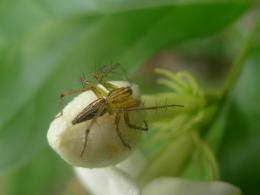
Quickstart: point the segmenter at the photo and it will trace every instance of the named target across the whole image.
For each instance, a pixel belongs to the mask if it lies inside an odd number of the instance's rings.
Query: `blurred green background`
[[[50,122],[58,111],[58,97],[61,92],[80,86],[79,79],[83,72],[88,76],[96,65],[103,65],[120,62],[130,78],[134,78],[144,92],[153,92],[159,89],[149,88],[155,77],[153,71],[154,67],[160,66],[175,70],[186,69],[192,72],[209,91],[216,91],[221,87],[231,64],[237,58],[250,31],[259,21],[257,3],[244,0],[137,0],[76,0],[72,1],[50,0],[0,0],[0,7],[0,190],[0,195],[35,194],[84,194],[84,190],[74,177],[72,169],[53,152],[47,144],[46,133]],[[260,107],[258,103],[260,99],[260,91],[259,87],[260,79],[260,44],[259,39],[254,41],[254,45],[248,56],[240,78],[234,90],[230,91],[227,102],[221,114],[213,128],[216,133],[209,139],[220,163],[221,179],[232,183],[240,187],[245,194],[260,194]]]

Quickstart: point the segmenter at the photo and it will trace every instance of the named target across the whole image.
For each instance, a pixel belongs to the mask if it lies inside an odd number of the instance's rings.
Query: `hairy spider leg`
[[[148,125],[146,121],[144,120],[143,119],[144,127],[141,127],[134,124],[131,124],[129,117],[129,116],[128,112],[124,112],[124,120],[128,127],[130,128],[139,130],[144,131],[148,131]]]
[[[115,118],[116,132],[118,136],[119,137],[122,144],[130,150],[131,150],[131,146],[125,141],[120,131],[119,126],[121,115],[120,113],[116,113]]]
[[[61,93],[59,97],[59,107],[61,111],[55,118],[58,118],[63,115],[63,109],[62,109],[65,103],[64,98],[66,96],[72,95],[78,93],[84,92],[90,90],[89,88],[81,88],[79,89],[75,89],[65,92],[66,93]]]
[[[121,64],[117,63],[113,64],[112,65],[103,67],[99,70],[92,73],[92,75],[97,81],[99,83],[105,87],[108,91],[114,90],[114,89],[118,88],[117,86],[105,80],[106,77],[110,74],[115,73],[115,70],[120,68],[119,67],[123,68],[122,67]]]
[[[104,66],[93,72],[92,75],[98,82],[104,80],[104,78],[108,76],[110,74],[115,73],[113,72],[121,66],[119,63],[114,63],[116,64],[112,64],[108,66]]]
[[[183,108],[184,106],[185,105],[171,104],[169,105],[156,106],[144,107],[139,107],[123,108],[117,108],[113,110],[116,112],[127,112],[138,111],[153,110],[164,109],[168,108],[177,107]]]
[[[97,119],[97,117],[95,117],[90,123],[88,127],[85,131],[84,138],[84,143],[82,149],[80,153],[80,157],[83,157],[83,155],[85,151],[87,146],[88,136],[92,127],[96,121]]]
[[[85,87],[77,89],[73,89],[71,90],[60,94],[60,98],[64,98],[64,97],[78,93],[84,92],[90,90],[91,90],[91,88],[86,86]]]
[[[107,92],[100,87],[98,85],[91,82],[83,78],[81,78],[81,81],[83,85],[90,86],[91,89],[95,94],[98,98],[101,97],[106,96],[107,94]],[[105,86],[104,87],[108,90]]]

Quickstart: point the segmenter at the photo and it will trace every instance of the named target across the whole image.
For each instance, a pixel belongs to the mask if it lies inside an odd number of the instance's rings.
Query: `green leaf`
[[[46,148],[39,153],[36,157],[32,159],[32,161],[25,166],[14,173],[7,174],[0,178],[5,181],[5,183],[2,190],[0,190],[1,194],[16,195],[24,194],[29,195],[62,194],[64,194],[65,190],[71,181],[72,175],[73,177],[73,172],[70,167],[65,162],[61,161],[59,157],[52,152],[50,148]],[[0,186],[1,187],[2,182]]]
[[[93,64],[107,64],[113,62],[121,62],[130,74],[153,54],[162,48],[172,46],[188,40],[211,35],[222,30],[246,11],[248,5],[244,3],[198,3],[162,6],[145,6],[141,9],[136,9],[108,14],[90,15],[86,12],[75,17],[57,17],[50,15],[48,9],[41,3],[34,1],[10,1],[6,0],[0,2],[0,22],[2,23],[0,31],[0,87],[1,91],[0,104],[1,117],[0,124],[0,171],[7,170],[26,162],[46,144],[46,132],[50,122],[58,111],[58,94],[71,88],[81,87],[78,81],[83,72],[88,73],[93,69]],[[64,9],[70,10],[70,5]]]
[[[161,1],[155,0],[130,0],[132,1],[126,0],[84,0],[86,1],[78,0],[71,1],[55,0],[41,0],[40,3],[45,10],[52,14],[56,16],[62,16],[83,15],[87,13],[88,15],[99,14],[104,14],[135,10],[142,9],[149,9],[159,7],[176,6],[180,6],[201,3],[207,4],[214,3],[220,4],[223,3],[245,3],[245,0],[159,0]]]
[[[220,161],[221,174],[223,179],[241,187],[245,194],[259,194],[260,170],[260,154],[259,150],[260,130],[260,125],[259,121],[260,115],[260,105],[259,107],[260,93],[258,86],[260,80],[259,76],[260,72],[260,56],[259,58],[260,48],[251,57],[247,64],[235,89],[230,96],[227,107],[223,137],[218,154]]]

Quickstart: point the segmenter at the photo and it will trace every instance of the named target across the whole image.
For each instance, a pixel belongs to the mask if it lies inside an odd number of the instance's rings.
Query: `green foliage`
[[[58,95],[62,92],[80,85],[78,81],[83,72],[89,74],[94,68],[95,64],[103,65],[115,62],[120,62],[130,75],[136,70],[154,54],[163,48],[169,48],[194,39],[209,37],[217,33],[222,32],[248,10],[249,6],[245,1],[191,0],[176,1],[172,0],[132,1],[128,0],[120,1],[88,1],[79,1],[44,0],[36,1],[27,0],[17,1],[1,0],[0,5],[0,155],[0,179],[5,181],[7,188],[3,193],[16,194],[36,194],[56,193],[47,190],[58,186],[52,186],[54,182],[65,185],[64,179],[72,177],[69,168],[49,150],[47,150],[46,133],[50,122],[58,111]],[[246,190],[257,188],[260,172],[259,168],[260,158],[257,151],[259,136],[259,125],[257,121],[260,112],[260,108],[257,104],[259,93],[257,89],[259,69],[259,49],[256,49],[251,61],[249,61],[239,83],[228,99],[225,109],[224,127],[218,154],[223,178],[242,187]]]
[[[224,180],[231,182],[248,192],[248,194],[259,194],[260,168],[260,155],[259,151],[260,129],[260,125],[259,121],[260,115],[260,108],[258,104],[260,97],[260,91],[257,86],[260,82],[259,75],[260,69],[259,65],[260,61],[260,51],[258,47],[253,53],[247,63],[239,81],[237,84],[235,89],[230,96],[226,109],[225,118],[224,132],[222,136],[221,143],[218,153],[220,161],[221,173]]]
[[[6,156],[0,160],[0,170],[6,169],[22,162],[28,161],[28,157],[37,152],[46,143],[45,136],[48,125],[57,110],[57,96],[61,90],[69,89],[80,74],[80,69],[87,73],[91,72],[91,68],[95,63],[102,64],[112,61],[123,63],[130,73],[159,48],[172,45],[188,39],[206,36],[222,29],[247,9],[246,4],[238,3],[212,3],[208,4],[198,3],[189,5],[149,7],[141,9],[132,9],[122,12],[116,12],[110,15],[83,15],[57,18],[45,12],[41,5],[29,1],[17,2],[3,1],[1,7],[2,11],[1,21],[5,24],[1,30],[3,42],[1,64],[1,73],[6,76],[1,78],[1,98],[0,105],[1,115],[0,124],[1,130],[0,139],[0,155]],[[7,9],[11,17],[5,17]],[[9,148],[8,154],[4,149]],[[215,17],[220,11],[221,15]]]
[[[35,194],[40,195],[51,194],[55,194],[56,191],[62,192],[66,191],[65,186],[69,185],[71,181],[72,175],[72,171],[66,163],[60,160],[60,158],[54,153],[50,151],[50,148],[46,148],[42,151],[28,164],[12,174],[12,176],[7,178],[5,185],[6,190],[4,194],[12,195],[27,194]]]

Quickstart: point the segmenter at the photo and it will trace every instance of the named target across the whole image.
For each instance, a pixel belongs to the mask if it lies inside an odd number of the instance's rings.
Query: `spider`
[[[110,69],[106,69],[106,71],[93,73],[92,76],[105,88],[104,90],[101,86],[84,79],[80,79],[83,84],[83,88],[75,90],[70,91],[66,93],[61,94],[61,98],[68,95],[75,93],[82,92],[90,90],[96,95],[97,99],[84,108],[80,113],[78,113],[72,121],[72,125],[76,125],[83,122],[90,120],[91,121],[85,131],[84,144],[80,153],[80,157],[82,157],[87,147],[88,136],[90,132],[92,127],[96,123],[97,119],[107,113],[115,116],[115,129],[118,136],[122,144],[131,151],[131,147],[124,139],[119,128],[119,124],[122,117],[126,125],[130,128],[143,131],[148,131],[148,126],[147,122],[143,119],[143,126],[139,126],[132,123],[129,117],[129,112],[138,111],[148,110],[152,110],[171,107],[184,107],[181,105],[169,105],[146,107],[142,107],[142,102],[138,99],[133,96],[133,92],[131,86],[119,87],[109,82],[104,80],[104,77],[119,66],[117,65]]]

